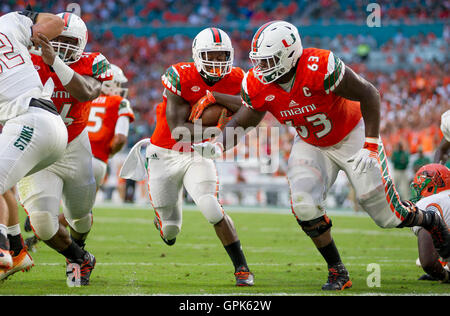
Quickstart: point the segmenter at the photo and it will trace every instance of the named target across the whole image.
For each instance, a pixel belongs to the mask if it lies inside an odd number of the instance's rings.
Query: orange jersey
[[[306,48],[298,61],[295,77],[291,87],[290,92],[286,92],[281,86],[275,83],[265,84],[261,83],[255,76],[252,69],[246,74],[242,84],[241,98],[245,106],[258,111],[270,111],[280,123],[295,127],[300,137],[306,142],[313,145],[322,147],[335,145],[343,139],[356,125],[362,117],[359,103],[341,97],[333,93],[334,89],[338,86],[345,72],[345,64],[330,51],[316,48]]]
[[[87,125],[87,129],[91,145],[93,156],[107,163],[110,153],[111,142],[115,134],[115,128],[117,120],[121,116],[129,117],[130,122],[133,122],[135,118],[129,101],[120,96],[112,96],[102,95],[97,98],[89,102],[90,111],[89,118]]]
[[[170,66],[162,78],[163,86],[169,91],[181,97],[189,103],[191,107],[202,97],[206,94],[206,90],[232,95],[236,95],[240,93],[241,84],[244,74],[243,70],[237,67],[233,67],[232,71],[212,86],[207,85],[193,63],[181,63]],[[151,138],[152,144],[161,147],[169,149],[174,149],[174,145],[178,142],[172,138],[171,131],[167,123],[166,114],[167,99],[164,97],[162,102],[157,107],[157,122],[155,130]]]
[[[52,100],[66,125],[68,130],[68,143],[75,138],[83,131],[87,124],[89,113],[89,104],[86,102],[80,102],[69,94],[64,87],[56,74],[50,66],[44,63],[42,57],[32,54],[32,60],[38,72],[42,82],[45,84],[49,78],[52,78],[55,85],[54,91],[52,96]],[[90,76],[100,81],[112,80],[112,74],[110,65],[106,58],[101,53],[83,53],[80,59],[76,62],[69,65],[74,71],[80,75]]]

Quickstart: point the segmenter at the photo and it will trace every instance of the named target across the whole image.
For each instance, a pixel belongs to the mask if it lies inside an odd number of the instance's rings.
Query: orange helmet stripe
[[[215,43],[221,43],[222,41],[220,33],[218,29],[216,28],[211,28],[211,30],[213,34],[213,38]]]
[[[257,42],[263,30],[267,28],[270,24],[274,23],[273,20],[272,22],[268,22],[262,26],[260,28],[255,35],[253,39],[252,48],[252,49],[255,53],[257,49]]]

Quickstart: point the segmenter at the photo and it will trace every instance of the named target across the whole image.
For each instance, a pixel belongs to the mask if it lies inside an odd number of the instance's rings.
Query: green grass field
[[[91,285],[80,288],[67,288],[65,281],[65,266],[63,257],[42,243],[38,244],[37,252],[32,253],[35,263],[34,269],[27,273],[18,272],[0,285],[0,295],[201,295],[205,294],[222,295],[406,295],[433,294],[442,295],[450,293],[450,284],[416,280],[424,273],[414,264],[418,255],[416,238],[409,229],[380,229],[366,216],[331,215],[334,224],[333,231],[334,238],[353,281],[353,288],[340,293],[321,292],[321,286],[326,280],[327,274],[326,265],[308,237],[303,233],[292,215],[287,214],[259,213],[229,212],[234,221],[250,267],[255,275],[255,286],[250,288],[235,288],[232,264],[211,226],[197,210],[185,211],[182,231],[173,247],[166,246],[161,240],[153,225],[153,211],[149,209],[123,208],[94,208],[94,225],[86,247],[97,257],[97,265],[91,277]],[[367,279],[373,271],[367,271],[368,264],[378,264],[380,268],[380,287],[369,287]]]

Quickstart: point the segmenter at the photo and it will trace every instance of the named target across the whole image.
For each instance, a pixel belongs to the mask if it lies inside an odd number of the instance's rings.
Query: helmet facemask
[[[56,15],[63,19],[65,24],[64,29],[59,36],[51,41],[51,44],[58,55],[66,64],[71,64],[77,62],[81,58],[87,43],[88,37],[88,33],[86,25],[80,17],[73,13],[65,12]]]
[[[128,88],[124,86],[127,84],[128,80],[121,69],[117,66],[113,64],[111,64],[111,69],[113,74],[113,78],[112,80],[104,81],[102,84],[102,93],[106,95],[111,95],[109,96],[116,95],[120,96],[123,98],[127,98],[128,96]]]
[[[278,51],[275,55],[264,57],[253,57],[251,52],[250,57],[253,67],[254,73],[256,78],[262,82],[262,83],[267,84],[271,83],[275,81],[286,73],[286,68],[282,65],[281,60],[282,51]]]
[[[214,81],[219,80],[232,71],[233,58],[233,54],[232,50],[200,50],[196,59],[196,63],[200,64],[200,73],[208,79]]]
[[[76,62],[80,57],[84,49],[81,48],[79,44],[80,40],[76,38],[65,36],[59,36],[50,42],[52,46],[59,57],[64,63],[68,64]]]
[[[104,81],[102,84],[102,93],[106,95],[111,95],[109,96],[116,95],[120,96],[123,98],[127,98],[128,96],[128,88],[122,86],[122,83],[115,82],[114,80],[110,80],[108,81]]]

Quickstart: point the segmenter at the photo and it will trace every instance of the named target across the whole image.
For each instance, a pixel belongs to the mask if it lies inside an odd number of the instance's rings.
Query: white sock
[[[9,226],[7,227],[8,233],[8,234],[12,236],[16,236],[20,234],[21,234],[20,224],[15,224],[17,225]]]

